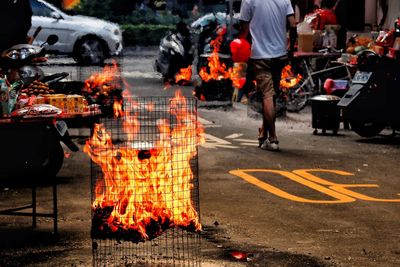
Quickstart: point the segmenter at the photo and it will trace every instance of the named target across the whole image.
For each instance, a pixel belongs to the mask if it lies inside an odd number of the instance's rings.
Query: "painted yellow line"
[[[309,181],[293,173],[285,171],[274,170],[264,169],[246,169],[242,170],[233,170],[229,172],[229,173],[239,177],[252,184],[260,188],[280,197],[297,202],[310,203],[328,204],[347,203],[356,201],[354,198],[350,197]],[[284,177],[313,189],[324,194],[330,196],[336,200],[314,200],[305,198],[291,194],[276,187],[264,182],[247,173],[255,173],[253,172],[271,173],[278,174]]]
[[[294,170],[291,172],[278,170],[262,169],[241,169],[237,170],[233,170],[228,173],[237,176],[250,183],[264,190],[282,198],[293,201],[306,203],[329,204],[348,203],[358,200],[379,202],[400,203],[400,199],[383,199],[371,197],[351,190],[348,188],[376,188],[380,186],[376,184],[337,184],[310,173],[331,173],[343,176],[353,176],[354,174],[348,172],[337,170],[315,169],[306,169]],[[291,194],[279,188],[262,181],[249,173],[270,173],[277,174],[328,196],[335,200],[313,200]]]

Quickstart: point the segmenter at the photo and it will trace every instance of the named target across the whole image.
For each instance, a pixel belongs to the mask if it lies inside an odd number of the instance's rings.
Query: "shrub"
[[[175,29],[175,25],[161,25],[141,24],[137,25],[126,24],[120,26],[123,30],[124,46],[133,46],[138,45],[142,46],[153,45],[159,45],[161,39],[165,36],[167,32]]]

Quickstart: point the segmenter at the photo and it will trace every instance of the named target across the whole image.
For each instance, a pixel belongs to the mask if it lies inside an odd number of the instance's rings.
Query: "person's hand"
[[[288,59],[290,63],[293,59],[294,55],[294,54],[293,50],[288,50],[287,53]]]

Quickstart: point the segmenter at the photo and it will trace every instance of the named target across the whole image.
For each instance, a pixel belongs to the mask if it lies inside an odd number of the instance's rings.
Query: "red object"
[[[331,95],[333,91],[334,83],[333,79],[328,78],[328,80],[327,78],[324,84],[324,88],[327,94],[330,95]]]
[[[314,13],[308,14],[306,16],[304,20],[311,24],[312,29],[317,30],[324,30],[326,24],[327,25],[336,25],[337,23],[337,19],[335,14],[333,10],[327,9],[316,9]]]
[[[245,252],[237,251],[233,251],[232,253],[231,251],[231,256],[236,259],[239,260],[246,261],[247,259],[248,254]]]
[[[235,62],[246,62],[249,60],[251,53],[251,46],[249,42],[247,40],[243,39],[234,39],[230,44],[230,48],[232,56],[232,60]]]

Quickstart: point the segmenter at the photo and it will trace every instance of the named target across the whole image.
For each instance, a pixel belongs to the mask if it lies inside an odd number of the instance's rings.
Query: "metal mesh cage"
[[[199,232],[201,228],[199,214],[199,195],[197,146],[199,137],[197,130],[196,99],[177,97],[173,98],[164,97],[124,98],[121,111],[116,113],[119,118],[103,118],[92,130],[92,135],[84,148],[92,160],[91,176],[92,180],[92,226],[91,233],[93,244],[93,266],[199,266],[200,242]]]

